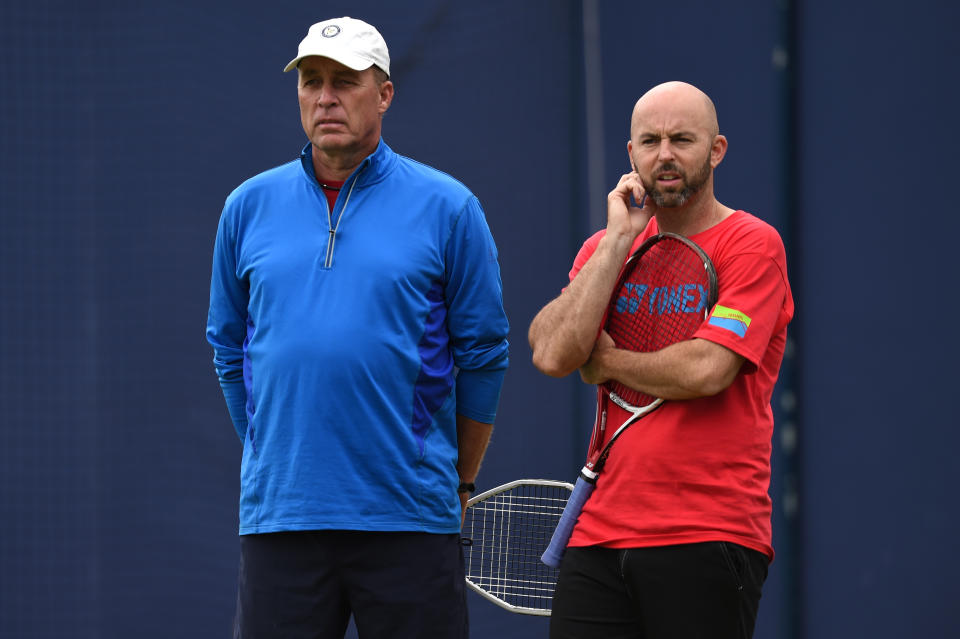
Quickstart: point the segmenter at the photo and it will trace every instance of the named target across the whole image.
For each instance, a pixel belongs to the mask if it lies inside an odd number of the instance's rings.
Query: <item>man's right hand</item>
[[[652,201],[648,200],[638,174],[634,171],[623,175],[616,186],[608,195],[608,208],[607,233],[628,237],[631,241],[643,231],[654,213]],[[634,205],[638,202],[640,206]]]

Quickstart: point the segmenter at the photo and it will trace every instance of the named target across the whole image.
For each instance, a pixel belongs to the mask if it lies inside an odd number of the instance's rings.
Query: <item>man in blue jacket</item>
[[[239,593],[235,637],[342,637],[352,613],[361,637],[467,637],[467,617],[459,533],[462,513],[490,437],[508,357],[508,325],[503,308],[497,251],[478,200],[466,187],[446,174],[394,153],[381,138],[381,123],[394,95],[387,46],[375,28],[354,18],[337,18],[312,25],[285,71],[297,69],[301,121],[309,140],[298,159],[250,178],[229,195],[222,212],[215,245],[207,333],[230,416],[243,445],[241,468]]]

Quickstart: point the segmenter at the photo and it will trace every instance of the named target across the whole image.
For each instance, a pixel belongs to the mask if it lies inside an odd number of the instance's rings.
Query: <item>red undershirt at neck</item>
[[[320,181],[320,184],[328,201],[330,211],[332,212],[340,190],[344,183],[344,181]]]

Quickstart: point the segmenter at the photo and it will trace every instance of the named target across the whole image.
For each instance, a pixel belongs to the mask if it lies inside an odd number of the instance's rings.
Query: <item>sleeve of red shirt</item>
[[[575,257],[573,265],[569,273],[569,279],[571,282],[593,254],[595,251],[600,240],[605,234],[605,230],[600,230],[588,238],[583,244]]]
[[[694,336],[722,345],[744,357],[749,364],[745,372],[753,372],[760,364],[772,335],[779,331],[784,320],[784,308],[788,303],[789,289],[782,264],[786,264],[781,243],[779,247],[779,255],[775,245],[771,250],[758,253],[739,253],[717,264],[719,297],[708,319]]]

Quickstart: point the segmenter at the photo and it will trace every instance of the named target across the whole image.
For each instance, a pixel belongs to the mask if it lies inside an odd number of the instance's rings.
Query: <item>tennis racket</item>
[[[706,319],[717,298],[717,276],[711,261],[704,251],[688,238],[671,233],[661,233],[646,240],[627,261],[616,286],[603,323],[604,328],[618,348],[641,352],[652,352],[691,338]],[[587,459],[550,543],[542,557],[544,564],[555,568],[559,566],[576,521],[585,503],[592,493],[613,444],[627,428],[659,407],[663,400],[628,387],[614,380],[598,385],[597,415]],[[630,414],[605,444],[608,403],[612,402]]]
[[[573,486],[569,483],[547,480],[516,480],[476,495],[468,501],[462,532],[467,585],[484,598],[512,612],[535,615],[550,615],[552,598],[558,571],[541,563],[539,559],[557,525]]]

